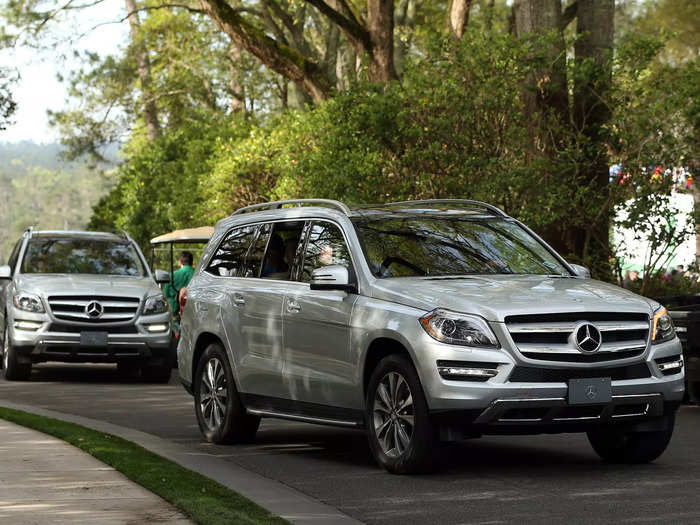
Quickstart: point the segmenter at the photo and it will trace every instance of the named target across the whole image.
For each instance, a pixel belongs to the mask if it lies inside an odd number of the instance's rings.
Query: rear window
[[[37,238],[29,241],[23,260],[21,269],[22,273],[31,274],[88,274],[134,276],[142,276],[146,273],[143,264],[137,252],[131,243],[96,239],[41,239]]]
[[[257,226],[236,227],[228,233],[212,257],[205,271],[216,276],[229,277],[235,277],[241,275],[242,270],[246,255],[254,238]]]

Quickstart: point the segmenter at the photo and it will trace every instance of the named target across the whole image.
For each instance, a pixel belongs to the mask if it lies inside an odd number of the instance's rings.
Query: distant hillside
[[[43,145],[25,141],[17,143],[0,143],[0,254],[0,262],[6,262],[12,247],[24,230],[30,225],[45,229],[77,229],[86,227],[92,213],[92,207],[112,187],[110,166],[92,170],[87,164],[79,162],[67,162],[60,158],[61,146],[57,144]]]

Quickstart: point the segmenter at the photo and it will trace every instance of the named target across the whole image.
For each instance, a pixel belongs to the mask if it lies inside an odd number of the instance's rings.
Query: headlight
[[[661,307],[655,312],[653,320],[652,337],[653,343],[659,343],[673,339],[675,336],[675,330],[672,319],[665,308]]]
[[[152,315],[165,313],[169,311],[169,306],[163,295],[157,295],[159,296],[148,297],[145,303],[143,314],[146,315]]]
[[[438,309],[420,318],[420,322],[425,331],[433,338],[443,343],[483,348],[498,348],[498,342],[495,336],[485,321],[479,317],[448,311],[450,310]]]
[[[45,311],[42,301],[39,296],[27,293],[19,293],[13,296],[13,302],[16,308],[24,311],[36,313],[44,313]]]

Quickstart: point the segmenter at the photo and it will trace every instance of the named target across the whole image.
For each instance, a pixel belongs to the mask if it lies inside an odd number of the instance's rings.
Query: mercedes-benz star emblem
[[[598,392],[595,386],[589,384],[586,388],[586,396],[591,400],[595,399],[597,396]]]
[[[602,336],[600,330],[591,323],[583,322],[576,326],[572,334],[573,343],[583,354],[591,354],[596,352],[600,349],[602,342]]]
[[[98,319],[103,315],[104,311],[104,307],[100,303],[96,301],[91,301],[85,308],[85,314],[92,319]]]

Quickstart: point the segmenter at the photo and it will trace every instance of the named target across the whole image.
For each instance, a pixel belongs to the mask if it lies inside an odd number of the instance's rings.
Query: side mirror
[[[2,265],[4,266],[0,266],[0,279],[4,280],[8,280],[12,278],[12,271],[9,265]]]
[[[154,273],[154,276],[156,283],[160,284],[169,283],[170,281],[170,273],[164,270],[157,269]]]
[[[310,290],[339,290],[351,293],[357,293],[357,288],[356,284],[350,283],[350,277],[348,269],[344,266],[340,265],[330,265],[313,270],[310,285]]]
[[[589,269],[583,266],[575,264],[570,264],[571,267],[574,271],[576,276],[583,278],[587,278],[590,279],[591,275]]]

